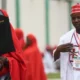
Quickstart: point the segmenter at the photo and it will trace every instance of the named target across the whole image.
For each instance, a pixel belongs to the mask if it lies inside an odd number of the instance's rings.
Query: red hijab
[[[11,52],[1,55],[5,57],[9,60],[9,69],[8,71],[5,67],[1,72],[0,70],[0,75],[4,75],[5,73],[9,71],[10,72],[11,80],[27,80],[26,77],[26,64],[23,58],[22,54],[22,50],[19,44],[19,42],[17,38],[14,30],[11,24],[10,25],[11,31],[13,43],[15,48],[15,51],[13,52]],[[6,11],[5,10],[1,10],[0,8],[0,11],[5,15],[3,16],[8,17],[8,15]]]
[[[18,38],[20,42],[21,48],[24,48],[25,43],[24,40],[23,32],[20,28],[16,28],[15,31]]]
[[[37,43],[35,36],[34,36],[31,34],[30,33],[27,37],[32,41],[32,44],[27,48],[26,49],[24,52],[24,56],[26,60],[28,63],[27,62],[28,66],[28,80],[46,80],[46,75],[45,75],[43,66],[41,53],[38,48]]]

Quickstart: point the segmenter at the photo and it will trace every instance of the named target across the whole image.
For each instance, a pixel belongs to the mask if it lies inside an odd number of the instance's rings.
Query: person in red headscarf
[[[1,10],[0,8],[0,80],[27,80],[27,76],[26,78],[27,75],[26,70],[27,70],[26,63],[22,56],[22,50],[19,44],[19,42],[16,35],[14,30],[10,22],[9,23],[9,18],[7,12],[5,10]]]
[[[20,42],[21,48],[23,49],[25,45],[23,32],[20,28],[16,28],[15,31],[18,38]]]
[[[60,69],[61,73],[61,80],[79,80],[80,78],[80,3],[78,3],[72,6],[70,16],[71,14],[71,20],[74,27],[75,28],[71,30],[65,34],[60,38],[60,40],[59,47],[58,45],[54,53],[54,59],[56,60],[60,58],[60,67],[61,71]]]
[[[27,62],[28,67],[27,65],[28,69],[27,73],[28,71],[28,80],[46,80],[46,75],[45,74],[43,65],[42,60],[42,56],[40,51],[39,50],[37,43],[37,41],[34,35],[32,34],[28,34],[26,38],[27,44],[26,45],[26,49],[25,49],[23,54]]]
[[[47,45],[44,52],[44,56],[43,60],[45,72],[47,74],[56,72],[54,61],[53,54],[53,47],[49,45]]]
[[[53,50],[52,46],[48,45],[46,47],[46,51],[50,53],[49,54],[53,57]]]

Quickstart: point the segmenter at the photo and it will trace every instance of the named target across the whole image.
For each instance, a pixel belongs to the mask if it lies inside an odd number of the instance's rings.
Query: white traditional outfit
[[[72,44],[77,46],[75,47],[74,48],[75,51],[73,51],[77,53],[64,52],[61,52],[60,55],[60,61],[61,75],[61,80],[80,80],[80,38],[80,34],[76,33],[76,31],[77,30],[73,29],[67,33],[60,38],[60,42],[59,45],[60,45],[68,43],[72,43]],[[77,4],[73,6],[72,5],[71,14],[80,12],[80,4],[79,3]],[[78,45],[79,47],[77,47]],[[75,54],[77,55],[74,55]]]
[[[80,76],[80,47],[74,47],[74,48],[76,52],[76,53],[65,52],[61,52],[60,56],[60,60],[61,74],[61,80],[79,80]],[[58,45],[69,43],[73,43],[71,44],[79,46],[80,42],[79,38],[77,37],[80,36],[80,34],[77,34],[75,29],[73,29],[67,33],[60,38],[60,44]],[[75,54],[78,56],[73,55]]]

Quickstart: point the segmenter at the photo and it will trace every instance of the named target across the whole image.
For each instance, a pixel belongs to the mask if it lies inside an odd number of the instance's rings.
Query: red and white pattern
[[[77,5],[72,6],[71,10],[71,14],[80,12],[80,3],[75,4]]]

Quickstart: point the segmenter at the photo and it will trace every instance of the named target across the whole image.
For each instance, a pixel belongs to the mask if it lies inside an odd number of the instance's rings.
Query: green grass
[[[47,78],[50,79],[56,78],[60,78],[60,73],[49,73],[51,74],[47,74]]]

